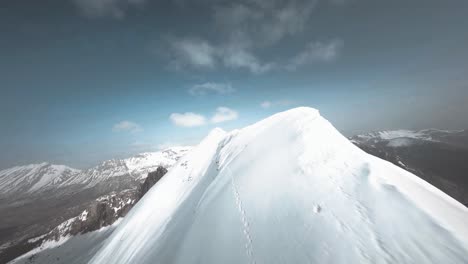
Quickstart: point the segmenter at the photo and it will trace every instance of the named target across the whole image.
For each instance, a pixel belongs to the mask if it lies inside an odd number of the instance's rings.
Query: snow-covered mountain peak
[[[22,166],[18,166],[0,171],[0,189],[2,194],[6,194],[16,192],[34,192],[51,186],[63,182],[77,174],[81,171],[64,165],[56,165],[45,162],[37,164],[33,164]]]
[[[220,135],[225,135],[227,132],[221,128],[217,127],[213,129],[212,129],[205,138],[206,139],[213,137],[216,137]]]
[[[362,263],[466,263],[468,259],[468,209],[423,180],[389,163],[367,154],[353,145],[313,108],[298,108],[277,114],[245,128],[228,133],[211,134],[177,163],[166,176],[153,187],[133,209],[92,260],[93,263]]]
[[[321,117],[320,112],[316,109],[308,107],[298,107],[289,110],[277,113],[263,120],[243,129],[247,129],[250,127],[256,127],[260,128],[276,122],[294,123],[299,122],[308,122],[311,120]]]

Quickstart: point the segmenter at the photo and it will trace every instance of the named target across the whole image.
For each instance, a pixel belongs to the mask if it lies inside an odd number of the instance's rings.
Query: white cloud
[[[267,109],[271,107],[278,106],[289,106],[293,104],[295,102],[288,100],[282,100],[274,101],[270,101],[266,100],[268,101],[263,101],[260,105],[262,108]]]
[[[118,19],[121,19],[125,17],[126,13],[129,8],[141,7],[145,4],[146,0],[73,0],[74,4],[79,8],[80,12],[89,17],[110,17]]]
[[[115,132],[130,132],[135,133],[143,131],[143,128],[139,125],[133,122],[124,120],[126,121],[122,121],[114,125],[112,129]]]
[[[206,118],[202,115],[191,112],[188,112],[184,113],[173,113],[170,115],[170,119],[172,123],[178,126],[187,127],[192,127],[201,126],[205,124],[206,124]]]
[[[218,107],[214,115],[211,119],[211,122],[214,123],[219,123],[228,121],[235,120],[238,118],[238,112],[232,109],[225,107]]]
[[[235,90],[230,83],[220,83],[206,82],[208,83],[199,84],[195,85],[189,89],[189,93],[193,95],[205,95],[209,93],[226,94],[233,93]]]
[[[294,70],[301,66],[309,64],[316,62],[329,62],[335,60],[338,56],[343,44],[342,40],[333,40],[327,43],[321,42],[312,42],[308,44],[304,50],[292,59],[290,63],[285,67],[290,70]]]

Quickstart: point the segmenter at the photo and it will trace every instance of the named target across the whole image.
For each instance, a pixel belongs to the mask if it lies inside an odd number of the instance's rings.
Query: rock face
[[[468,131],[448,131],[444,130],[426,129],[428,130],[414,131],[399,130],[397,131],[383,131],[370,133],[354,136],[350,138],[352,142],[363,150],[370,154],[386,160],[404,169],[409,171],[422,178],[451,196],[466,206],[468,205]]]
[[[148,191],[151,187],[155,184],[167,173],[167,169],[163,167],[158,167],[158,169],[156,171],[152,172],[150,172],[144,182],[139,189],[138,196],[139,194],[138,199],[141,199]]]

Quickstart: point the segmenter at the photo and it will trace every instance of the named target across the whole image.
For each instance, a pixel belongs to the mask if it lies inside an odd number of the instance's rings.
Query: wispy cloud
[[[265,101],[261,103],[260,106],[265,109],[270,108],[272,104],[270,101]]]
[[[196,69],[214,69],[218,66],[234,69],[245,69],[255,74],[258,74],[266,72],[272,69],[271,64],[267,63],[262,63],[261,60],[251,53],[247,48],[239,46],[233,46],[228,43],[216,46],[205,40],[195,39],[171,39],[169,45],[172,51],[171,58],[169,65],[170,68],[179,69],[189,68]]]
[[[216,63],[217,49],[206,41],[198,39],[183,39],[179,40],[173,40],[171,44],[174,52],[174,57],[173,62],[176,67],[192,66],[198,68],[198,67],[209,68],[213,68]]]
[[[192,95],[199,95],[197,96],[205,95],[210,93],[223,94],[229,94],[234,92],[235,90],[230,83],[222,83],[206,82],[208,83],[198,84],[193,86],[189,89],[189,93]]]
[[[141,7],[145,4],[146,0],[72,0],[77,7],[81,13],[88,17],[94,18],[101,17],[111,17],[117,19],[121,19],[125,17],[128,9]]]
[[[192,127],[201,126],[206,124],[206,118],[202,115],[191,112],[187,112],[185,113],[173,113],[170,115],[170,119],[172,123],[178,126],[187,127]]]
[[[176,38],[169,39],[170,55],[171,59],[169,64],[170,68],[180,69],[217,70],[221,68],[236,70],[244,70],[254,74],[264,74],[272,71],[289,70],[294,70],[302,66],[315,62],[329,62],[336,58],[343,44],[339,39],[328,42],[310,42],[303,50],[298,52],[292,59],[273,56],[265,57],[265,53],[260,51],[276,46],[285,40],[304,33],[307,24],[319,0],[299,0],[283,1],[261,0],[250,0],[233,3],[228,1],[218,1],[209,8],[212,12],[212,23],[217,32],[217,38],[207,39],[193,37],[180,39]]]
[[[293,104],[294,104],[294,102],[290,100],[283,100],[271,101],[267,100],[260,103],[260,107],[267,109],[276,106],[289,106]]]
[[[112,129],[115,132],[130,132],[135,133],[144,131],[143,130],[143,128],[138,124],[130,121],[124,120],[126,121],[122,121],[114,125]]]
[[[294,35],[303,31],[308,20],[316,4],[317,0],[300,0],[284,1],[257,0],[241,3],[230,3],[223,5],[218,5],[214,10],[213,15],[215,23],[222,34],[227,34],[231,42],[238,43],[240,39],[244,45],[257,46],[273,45],[284,38],[289,35]]]
[[[227,48],[223,54],[223,61],[225,66],[229,68],[236,69],[246,69],[255,74],[259,74],[267,72],[274,68],[274,63],[263,63],[255,56],[250,52],[244,48]]]
[[[307,45],[305,49],[293,58],[286,68],[290,70],[294,70],[301,66],[309,64],[316,62],[329,62],[335,60],[338,56],[343,46],[343,41],[337,39],[327,42],[312,42]]]
[[[218,107],[215,113],[211,119],[211,122],[214,123],[219,123],[234,120],[238,119],[238,112],[232,109],[225,107]]]

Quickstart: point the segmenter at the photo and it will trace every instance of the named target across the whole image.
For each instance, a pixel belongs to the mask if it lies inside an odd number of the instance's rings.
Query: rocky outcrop
[[[138,193],[138,200],[142,198],[154,184],[155,184],[167,173],[167,169],[163,167],[158,167],[156,171],[152,172],[150,172],[144,182],[140,187]]]

